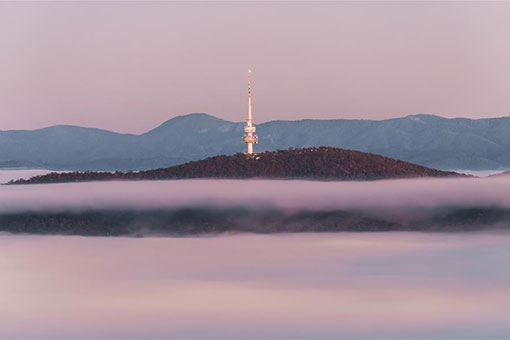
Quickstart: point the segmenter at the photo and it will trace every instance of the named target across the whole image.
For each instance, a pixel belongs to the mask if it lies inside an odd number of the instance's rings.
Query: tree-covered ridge
[[[463,176],[458,173],[433,169],[407,162],[369,153],[330,147],[309,148],[281,150],[250,155],[240,153],[230,156],[222,155],[167,168],[135,172],[82,172],[52,173],[31,178],[27,180],[23,179],[11,182],[11,184],[23,184],[118,180],[153,180],[176,179],[205,178],[283,178],[331,180],[367,180],[395,178]]]
[[[6,213],[0,211],[0,232],[31,234],[48,234],[98,236],[107,236],[180,235],[216,234],[226,232],[271,233],[319,232],[343,232],[421,231],[440,232],[459,232],[489,230],[510,230],[510,209],[496,206],[470,207],[453,206],[434,209],[410,210],[403,209],[397,214],[381,214],[377,211],[357,209],[307,210],[291,211],[273,208],[230,206],[223,207],[205,206],[187,206],[173,209],[148,209],[110,208],[86,210],[22,211]]]

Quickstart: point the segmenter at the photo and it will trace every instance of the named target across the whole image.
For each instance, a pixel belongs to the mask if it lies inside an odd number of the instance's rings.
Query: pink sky
[[[510,3],[456,2],[373,2],[312,3],[302,2],[261,3],[79,2],[0,2],[0,129],[31,129],[56,124],[70,124],[106,128],[121,132],[143,132],[174,116],[194,112],[206,112],[224,119],[242,121],[246,113],[246,69],[253,68],[255,122],[279,119],[326,118],[353,118],[380,119],[418,113],[430,113],[450,117],[488,117],[509,115],[510,109]]]

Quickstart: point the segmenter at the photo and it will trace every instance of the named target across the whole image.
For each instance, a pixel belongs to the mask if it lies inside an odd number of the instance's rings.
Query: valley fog
[[[113,238],[0,235],[0,338],[449,338],[507,338],[510,334],[507,311],[510,306],[510,273],[507,264],[510,259],[510,233],[434,234],[394,233],[363,233],[248,235],[190,238]]]
[[[167,208],[187,206],[230,206],[273,207],[287,209],[393,209],[413,207],[466,206],[497,206],[505,208],[510,207],[510,176],[489,178],[405,179],[397,180],[355,181],[254,180],[200,180],[132,181],[117,181],[30,185],[0,185],[0,212],[9,212],[23,210],[34,210],[97,209],[121,207],[142,209],[149,208]]]
[[[363,233],[282,233],[265,235],[224,233],[215,235],[141,238],[17,235],[0,232],[0,338],[384,338],[505,338],[510,336],[507,313],[510,303],[510,272],[506,265],[510,259],[510,232],[485,232],[464,233],[381,232]],[[256,214],[267,208],[288,211],[342,209],[376,210],[389,213],[422,210],[439,210],[445,207],[510,207],[510,179],[501,177],[481,179],[419,179],[355,182],[240,180],[192,180],[0,186],[0,211],[5,217],[18,212],[34,223],[32,212],[125,208],[150,212],[153,208],[172,209],[201,206],[221,207],[252,206]]]

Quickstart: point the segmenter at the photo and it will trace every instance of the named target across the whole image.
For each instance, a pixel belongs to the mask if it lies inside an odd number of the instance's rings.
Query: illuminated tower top
[[[258,144],[258,137],[255,133],[257,128],[253,124],[252,116],[251,93],[251,71],[249,68],[248,73],[248,116],[247,123],[244,129],[245,135],[243,136],[243,140],[247,145],[248,148],[247,153],[249,154],[253,154],[253,144]]]

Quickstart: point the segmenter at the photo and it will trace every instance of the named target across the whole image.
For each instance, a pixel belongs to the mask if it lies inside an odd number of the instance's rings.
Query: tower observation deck
[[[243,136],[243,140],[247,145],[247,154],[253,154],[253,144],[258,144],[258,137],[255,133],[257,128],[253,124],[252,116],[251,95],[251,70],[248,70],[248,117],[246,126],[244,128],[244,132],[247,133]]]

